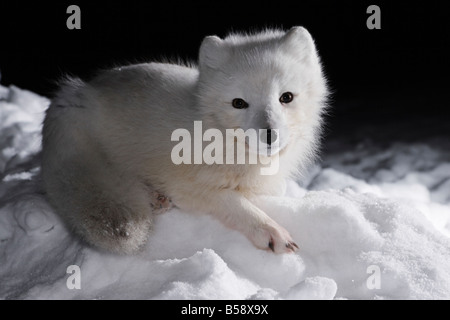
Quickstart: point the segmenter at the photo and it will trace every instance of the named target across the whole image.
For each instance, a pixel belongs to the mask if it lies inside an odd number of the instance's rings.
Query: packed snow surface
[[[50,100],[13,86],[8,88],[0,86],[0,298],[7,299],[312,299],[450,299],[450,148],[442,143],[390,143],[383,147],[368,141],[351,146],[342,141],[335,141],[333,150],[323,155],[322,161],[300,183],[289,181],[286,196],[261,198],[261,207],[290,232],[300,249],[296,254],[277,255],[254,248],[243,235],[227,228],[210,216],[192,216],[175,208],[157,218],[147,246],[141,253],[131,256],[119,256],[98,251],[85,245],[69,232],[47,201],[39,179],[40,163],[39,159],[41,123]],[[77,282],[81,289],[73,288]]]

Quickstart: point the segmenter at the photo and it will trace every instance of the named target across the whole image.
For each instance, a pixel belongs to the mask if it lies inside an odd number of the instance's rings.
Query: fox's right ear
[[[216,36],[208,36],[204,38],[204,39],[200,47],[199,56],[199,62],[200,68],[209,67],[214,69],[219,67],[222,63],[225,58],[225,50],[223,40]]]
[[[310,34],[305,28],[297,26],[298,27],[293,27],[283,36],[282,41],[284,46],[292,51],[297,53],[299,57],[304,58],[308,58],[316,55],[316,51],[314,41]]]

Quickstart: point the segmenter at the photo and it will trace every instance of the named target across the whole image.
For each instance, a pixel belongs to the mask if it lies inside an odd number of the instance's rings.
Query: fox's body
[[[50,200],[57,210],[79,234],[92,244],[116,252],[134,252],[145,243],[152,223],[152,205],[149,195],[156,190],[170,198],[176,206],[188,212],[212,214],[228,226],[242,232],[259,248],[270,248],[276,252],[286,252],[294,249],[295,245],[287,232],[251,202],[255,195],[283,193],[285,179],[295,173],[311,160],[317,147],[318,132],[326,89],[312,39],[304,28],[294,28],[288,33],[273,31],[251,36],[232,36],[222,40],[216,37],[206,37],[200,50],[199,67],[159,63],[133,65],[103,72],[88,83],[76,79],[65,81],[47,112],[43,132],[43,160],[42,169],[45,186]],[[173,131],[180,128],[188,129],[194,137],[194,121],[202,121],[203,131],[213,127],[224,133],[229,128],[279,129],[279,150],[272,150],[272,157],[279,157],[279,170],[275,175],[261,175],[262,164],[174,164],[171,158],[172,150],[176,143],[171,140]],[[285,105],[279,103],[279,96],[285,92],[292,92],[295,100]],[[248,101],[248,107],[240,109],[233,107],[235,97]]]

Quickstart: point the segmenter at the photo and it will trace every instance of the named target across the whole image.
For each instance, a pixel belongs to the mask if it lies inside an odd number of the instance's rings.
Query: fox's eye
[[[286,92],[282,94],[279,100],[281,103],[286,104],[292,102],[292,101],[294,97],[292,93],[290,92]]]
[[[249,106],[247,102],[240,98],[235,98],[237,99],[233,99],[232,104],[233,107],[237,109],[243,109],[248,107]]]

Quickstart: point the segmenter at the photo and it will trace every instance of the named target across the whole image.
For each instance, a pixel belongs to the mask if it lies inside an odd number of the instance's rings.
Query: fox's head
[[[207,125],[221,130],[242,128],[243,130],[254,129],[258,131],[259,146],[268,146],[272,155],[303,139],[312,139],[320,122],[320,117],[327,91],[319,60],[312,37],[304,27],[294,27],[287,32],[276,30],[270,30],[252,35],[232,34],[221,40],[218,36],[209,36],[204,39],[200,48],[199,59],[199,76],[198,97],[203,115]],[[250,144],[249,151],[261,153],[261,148]]]

